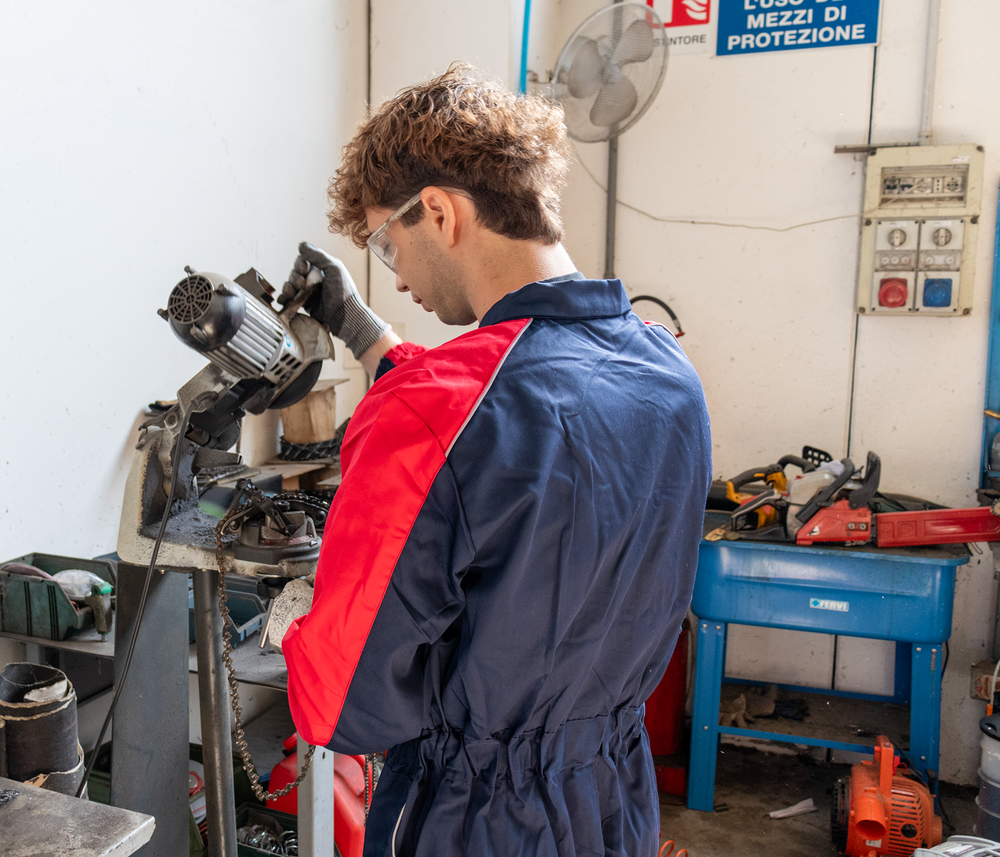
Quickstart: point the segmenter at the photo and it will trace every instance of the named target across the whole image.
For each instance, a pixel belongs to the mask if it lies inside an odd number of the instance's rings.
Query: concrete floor
[[[671,839],[675,841],[673,856],[682,848],[687,848],[689,857],[750,857],[755,854],[773,857],[818,857],[838,854],[831,842],[830,815],[833,787],[838,778],[849,776],[850,765],[819,762],[806,755],[780,755],[751,748],[723,745],[718,756],[715,802],[720,811],[705,813],[688,810],[681,799],[661,794],[661,843]],[[956,833],[974,835],[976,788],[941,784],[941,801],[954,829],[945,826],[945,838]],[[779,820],[771,819],[767,814],[811,797],[818,808],[816,812]]]

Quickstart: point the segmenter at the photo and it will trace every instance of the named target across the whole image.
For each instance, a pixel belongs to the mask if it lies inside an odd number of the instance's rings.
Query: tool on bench
[[[725,495],[732,511],[729,524],[707,535],[711,541],[721,538],[794,543],[802,545],[824,542],[859,544],[874,542],[881,547],[891,547],[1000,540],[1000,500],[988,506],[965,509],[947,509],[919,499],[880,493],[881,465],[879,456],[869,451],[863,472],[848,457],[839,461],[808,446],[801,456],[785,456],[775,464],[749,469],[727,481]],[[789,479],[784,471],[789,464],[799,468],[802,474]],[[765,483],[755,491],[748,490],[756,483]]]

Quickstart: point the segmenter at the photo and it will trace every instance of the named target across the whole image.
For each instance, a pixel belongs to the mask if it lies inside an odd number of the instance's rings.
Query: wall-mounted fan
[[[558,58],[552,80],[552,96],[563,105],[568,133],[573,139],[583,142],[609,141],[606,246],[606,278],[614,277],[614,243],[617,185],[617,145],[619,135],[636,123],[649,107],[660,89],[666,70],[668,50],[662,23],[651,7],[637,3],[616,3],[597,12],[582,23],[567,41]]]

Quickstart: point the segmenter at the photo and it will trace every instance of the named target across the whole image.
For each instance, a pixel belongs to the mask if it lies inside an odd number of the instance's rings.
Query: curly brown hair
[[[394,210],[429,185],[466,190],[474,201],[478,220],[488,229],[513,239],[531,239],[554,245],[562,239],[559,193],[564,184],[568,163],[568,145],[561,106],[537,97],[516,95],[497,80],[488,79],[467,63],[455,62],[444,74],[401,91],[370,114],[344,149],[343,160],[328,188],[330,231],[346,235],[362,248],[369,235],[365,210],[376,208]],[[402,217],[403,224],[414,225],[424,214],[421,204]]]

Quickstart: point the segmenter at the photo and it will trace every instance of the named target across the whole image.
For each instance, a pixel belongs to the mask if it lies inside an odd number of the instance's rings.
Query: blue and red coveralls
[[[292,712],[300,735],[309,742],[352,754],[389,748],[366,830],[365,855],[628,855],[654,855],[660,831],[653,761],[643,723],[643,704],[665,671],[691,596],[706,496],[711,478],[709,422],[700,381],[672,334],[633,315],[620,281],[586,280],[577,276],[527,285],[494,304],[477,328],[429,351],[405,343],[386,355],[396,366],[378,379],[356,409],[341,451],[343,475],[325,529],[311,612],[294,623],[283,640]]]

